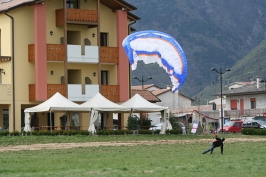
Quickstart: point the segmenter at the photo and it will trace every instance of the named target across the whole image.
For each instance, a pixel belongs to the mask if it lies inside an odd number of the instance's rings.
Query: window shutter
[[[236,100],[231,100],[231,110],[236,109],[237,109],[237,100],[235,99]]]

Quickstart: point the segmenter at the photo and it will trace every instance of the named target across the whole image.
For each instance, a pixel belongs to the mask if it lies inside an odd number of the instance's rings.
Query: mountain
[[[237,62],[234,66],[230,68],[231,70],[230,72],[226,72],[222,77],[223,81],[223,86],[225,86],[228,84],[235,82],[249,82],[257,77],[261,77],[261,79],[266,80],[266,59],[265,61],[266,53],[266,40],[264,40],[254,49],[247,55],[242,59]],[[210,94],[219,93],[220,93],[220,79],[221,78],[217,77],[216,78],[209,86],[207,86],[195,96],[198,98],[209,99],[211,99]],[[223,87],[223,90],[227,89]]]
[[[148,30],[158,30],[169,34],[174,37],[179,42],[186,54],[188,62],[188,73],[186,82],[181,88],[182,92],[191,97],[199,96],[209,98],[213,94],[215,90],[209,90],[208,95],[202,96],[205,87],[208,88],[216,83],[218,78],[217,73],[211,71],[211,68],[221,69],[231,68],[231,72],[224,74],[224,77],[238,75],[242,77],[237,79],[247,79],[251,76],[250,72],[254,71],[263,71],[253,64],[246,66],[243,58],[266,38],[266,1],[258,0],[240,0],[222,1],[200,0],[147,0],[143,1],[125,0],[138,8],[134,13],[142,19],[136,22],[133,26],[137,31]],[[155,78],[144,83],[153,83],[161,87],[170,84],[170,80],[164,70],[156,64],[150,65],[139,63],[137,69],[131,73],[141,78],[150,76]],[[243,62],[242,67],[233,67],[240,60]],[[141,85],[139,81],[133,79],[132,85]],[[245,63],[249,64],[250,61]],[[262,59],[257,62],[261,62]]]

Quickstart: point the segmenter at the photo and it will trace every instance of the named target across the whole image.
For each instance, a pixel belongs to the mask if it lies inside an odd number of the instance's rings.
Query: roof
[[[232,83],[231,83],[225,86],[225,87],[229,87],[230,86],[235,85],[235,84],[244,86],[245,85],[249,85],[253,83],[251,82],[234,82]]]
[[[159,112],[163,110],[168,109],[167,107],[163,107],[155,104],[148,101],[144,98],[138,94],[136,93],[134,96],[127,101],[121,104],[123,106],[133,108],[131,109],[135,112]]]
[[[123,0],[100,0],[100,3],[110,8],[115,11],[116,10],[122,9],[123,7],[126,11],[130,11],[138,9],[134,6],[130,4]]]
[[[159,89],[157,90],[153,90],[152,93],[157,96],[158,95],[159,95],[166,92],[171,91],[171,89]]]
[[[151,92],[148,90],[144,90],[132,89],[132,96],[135,96],[133,95],[138,94],[148,101],[153,103],[160,102],[162,101]]]
[[[128,18],[132,21],[140,20],[140,17],[139,17],[134,14],[130,12],[128,12]]]
[[[63,96],[58,92],[55,94],[50,98],[44,102],[36,106],[29,108],[27,108],[23,111],[26,112],[41,112],[58,111],[89,111],[89,109],[88,108],[75,103],[69,100]]]
[[[165,93],[169,91],[172,92],[171,89],[172,88],[165,88],[167,89],[163,89],[153,90],[152,93],[156,96],[157,96],[161,94]],[[178,92],[178,94],[183,96],[184,97],[188,98],[189,99],[193,102],[195,101],[195,100],[185,95],[180,92]]]
[[[184,113],[189,113],[195,110],[206,111],[213,111],[213,106],[212,104],[210,105],[202,105],[183,107],[173,110],[172,111],[173,114]],[[216,110],[218,110],[222,107],[219,105],[218,105],[216,106]],[[227,107],[225,106],[227,105],[223,104],[223,108]]]
[[[0,12],[8,11],[12,9],[16,8],[20,6],[29,4],[37,2],[40,2],[40,0],[0,0]]]
[[[266,92],[266,86],[264,84],[260,83],[259,86],[259,88],[257,88],[257,84],[246,85],[242,87],[228,90],[224,91],[223,90],[223,95],[225,96],[238,95],[242,95],[259,94],[265,94]],[[219,93],[215,93],[217,94],[213,94],[217,96],[221,94]]]
[[[99,93],[96,94],[96,95],[89,100],[80,105],[89,109],[94,109],[98,111],[109,111],[118,112],[129,111],[130,109],[117,104],[109,100],[103,96]]]
[[[46,0],[0,0],[0,13],[2,12],[6,12],[13,9],[17,8],[20,6],[32,4],[44,2]],[[136,10],[137,8],[123,0],[100,0],[100,3],[115,11],[119,9],[123,9],[127,11],[129,11]],[[128,12],[128,17],[131,21],[135,21],[140,19],[139,17],[133,14]]]
[[[153,84],[149,84],[147,85],[143,85],[144,89],[148,89],[152,87],[157,87],[158,89],[162,89],[161,88]],[[135,89],[140,90],[142,89],[142,85],[138,85],[136,86],[131,86],[131,89]]]

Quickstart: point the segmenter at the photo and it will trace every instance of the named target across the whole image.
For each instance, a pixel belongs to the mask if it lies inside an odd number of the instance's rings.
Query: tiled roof
[[[153,103],[160,102],[161,102],[161,100],[149,91],[147,90],[143,90],[131,89],[132,93],[132,97],[133,96],[136,94],[138,94],[144,98],[148,101]]]
[[[228,90],[224,91],[223,90],[223,95],[229,95],[227,96],[232,95],[246,95],[253,94],[266,93],[266,88],[264,84],[262,83],[260,83],[259,86],[259,88],[257,88],[257,84],[246,85],[242,87]],[[220,93],[216,93],[215,95],[220,95]]]
[[[16,7],[32,3],[37,2],[41,2],[38,0],[0,0],[0,12],[2,12],[10,10],[16,8]]]
[[[170,87],[169,89],[163,89],[153,90],[152,93],[157,96],[168,91],[171,91]]]
[[[11,10],[20,6],[29,4],[45,2],[45,0],[0,0],[0,13],[3,12]],[[136,7],[130,4],[123,0],[100,0],[100,3],[103,4],[111,9],[115,11],[116,10],[124,8],[127,11],[132,11],[137,9]],[[129,12],[128,13],[128,18],[131,20],[138,20],[141,19],[137,16]]]
[[[211,105],[205,105],[195,106],[183,107],[173,110],[172,111],[173,114],[185,113],[189,113],[195,110],[206,111],[212,111],[213,105],[212,107],[212,103]],[[221,105],[216,105],[216,110],[219,110],[221,107]],[[223,104],[223,108],[227,107],[225,106],[227,105]]]
[[[149,84],[147,85],[143,85],[144,89],[147,89],[153,87],[157,87],[158,89],[162,89],[157,86],[153,84]],[[138,85],[136,86],[131,86],[131,89],[135,89],[140,90],[142,89],[142,85]]]
[[[236,84],[241,85],[249,85],[253,83],[251,82],[232,82],[234,83],[229,83],[231,84],[224,86],[226,87],[231,86]]]

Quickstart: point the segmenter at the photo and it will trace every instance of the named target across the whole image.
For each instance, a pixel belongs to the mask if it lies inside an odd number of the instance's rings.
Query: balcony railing
[[[224,117],[236,118],[245,117],[249,117],[261,115],[262,116],[266,111],[266,109],[258,108],[256,109],[251,109],[235,110],[224,110]]]
[[[99,63],[99,57],[98,46],[90,46],[72,45],[67,45],[67,52],[68,62],[83,63]]]
[[[119,60],[118,53],[118,47],[100,47],[100,53],[101,59],[101,63],[113,63],[118,64]]]
[[[101,93],[103,96],[111,101],[115,102],[119,102],[119,86],[117,85],[101,85]]]
[[[61,44],[47,44],[46,47],[47,57],[47,61],[65,61],[66,56],[65,45]],[[28,47],[28,61],[30,62],[34,62],[35,60],[35,44],[29,44]]]
[[[72,84],[68,84],[68,99],[72,101],[86,101],[90,99],[98,93],[99,93],[99,85],[90,85]]]
[[[84,88],[81,88],[85,85],[77,84],[69,84],[68,87],[68,98],[72,101],[87,101],[99,92],[99,85],[87,85],[86,84]],[[119,102],[119,86],[117,85],[102,85],[101,88],[101,94],[105,97],[111,101],[115,102]],[[66,97],[66,88],[64,84],[47,84],[47,99],[51,98],[56,92],[58,92],[64,96]],[[35,84],[29,84],[29,101],[36,101],[36,96],[35,98],[36,93],[35,88]]]
[[[47,84],[47,99],[51,98],[54,94],[58,92],[64,96],[66,96],[66,88],[64,84]],[[35,84],[29,84],[29,101],[36,101],[36,97],[34,96],[36,95],[35,88]]]
[[[98,21],[98,14],[97,10],[90,10],[78,9],[68,8],[67,11],[67,23],[81,24],[96,25],[97,25]],[[56,25],[57,27],[65,25],[64,24],[64,9],[59,9],[57,10],[56,11]]]

